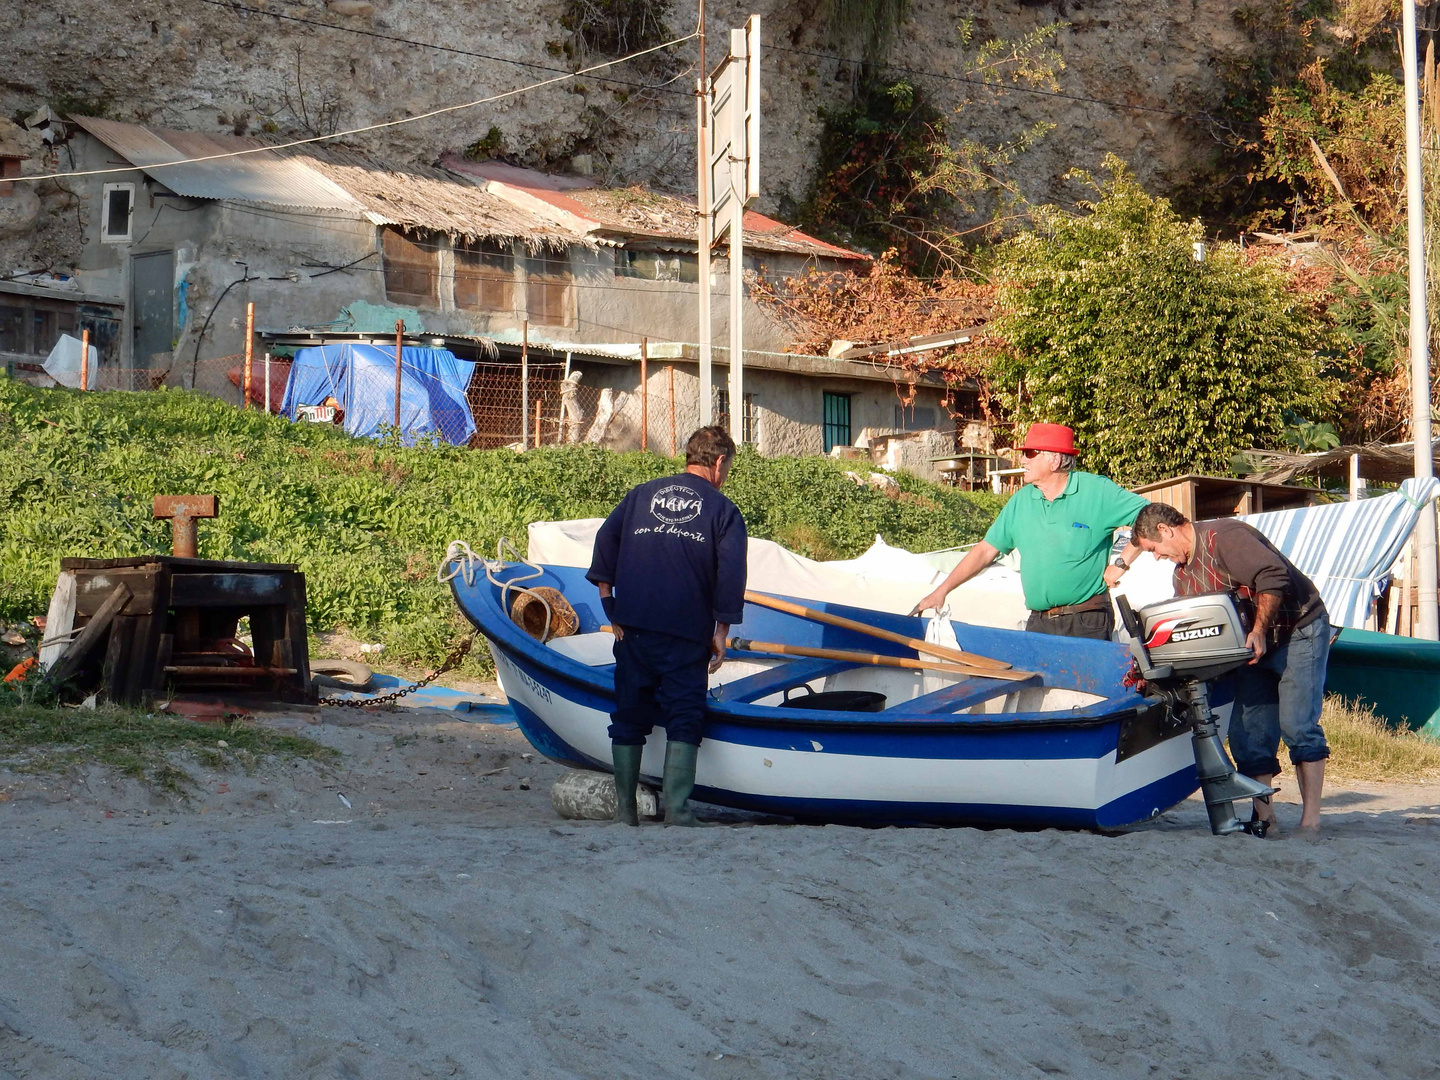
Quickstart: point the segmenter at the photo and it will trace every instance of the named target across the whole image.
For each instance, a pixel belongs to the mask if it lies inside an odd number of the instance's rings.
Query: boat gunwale
[[[890,713],[884,721],[872,719],[876,714],[846,714],[740,703],[721,703],[707,698],[707,714],[720,721],[762,728],[802,728],[808,731],[840,730],[863,731],[879,734],[894,732],[943,733],[953,730],[970,734],[1099,727],[1138,717],[1164,704],[1160,699],[1146,696],[1103,713],[1094,712],[1120,699],[1113,697],[1065,713],[947,714],[907,717]],[[467,620],[492,644],[526,659],[529,663],[583,689],[608,697],[614,694],[613,680],[606,680],[596,669],[548,648],[515,625],[502,611],[491,590],[476,588],[496,625],[487,627],[462,602],[458,576],[450,580],[453,598]]]

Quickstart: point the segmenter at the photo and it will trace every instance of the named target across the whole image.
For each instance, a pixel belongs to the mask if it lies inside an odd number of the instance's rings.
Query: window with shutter
[[[526,256],[527,296],[527,318],[532,323],[563,326],[570,322],[570,308],[572,281],[568,252],[545,252]]]
[[[396,229],[386,228],[383,234],[383,271],[387,299],[425,306],[438,305],[439,244],[432,240],[419,238],[411,239]]]
[[[483,310],[509,313],[515,310],[514,257],[509,243],[477,242],[455,248],[455,302],[457,307],[472,310]]]

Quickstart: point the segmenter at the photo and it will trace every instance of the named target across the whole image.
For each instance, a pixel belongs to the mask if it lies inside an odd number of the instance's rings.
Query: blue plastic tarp
[[[357,343],[342,343],[298,350],[291,368],[281,408],[282,414],[295,421],[301,406],[318,406],[333,398],[343,411],[343,430],[354,436],[375,436],[383,426],[395,424],[395,351]],[[436,431],[447,443],[465,444],[476,429],[465,395],[476,364],[458,358],[446,348],[403,347],[401,355],[400,424],[403,444],[410,445]]]

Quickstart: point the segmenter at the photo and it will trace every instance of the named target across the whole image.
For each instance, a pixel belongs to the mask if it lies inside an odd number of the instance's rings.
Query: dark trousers
[[[657,723],[666,729],[669,741],[700,744],[708,688],[707,668],[710,657],[709,644],[640,629],[624,628],[624,637],[614,644],[616,705],[608,731],[615,745],[642,745]]]
[[[1107,603],[1103,609],[1062,615],[1051,617],[1042,612],[1032,611],[1026,625],[1026,631],[1061,636],[1110,640],[1114,629],[1114,609]]]

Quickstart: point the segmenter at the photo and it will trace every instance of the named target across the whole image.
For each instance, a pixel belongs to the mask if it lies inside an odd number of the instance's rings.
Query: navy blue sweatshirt
[[[614,621],[622,626],[659,632],[694,641],[710,641],[717,621],[734,625],[742,621],[746,572],[747,533],[737,507],[705,479],[688,472],[644,483],[631,490],[606,520],[597,534],[588,580],[613,584],[615,598]]]

